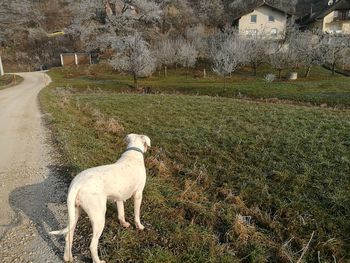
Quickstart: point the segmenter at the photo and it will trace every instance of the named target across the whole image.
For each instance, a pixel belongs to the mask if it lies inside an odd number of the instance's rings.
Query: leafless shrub
[[[266,74],[265,76],[265,79],[266,83],[271,83],[275,81],[276,77],[274,74],[268,73],[270,74]]]
[[[146,159],[146,166],[150,168],[156,176],[162,177],[165,178],[169,177],[171,174],[170,168],[171,166],[162,148],[153,148],[152,151],[153,155]]]
[[[120,134],[124,132],[124,128],[122,124],[117,120],[114,118],[106,118],[104,114],[98,109],[93,107],[87,103],[86,103],[82,106],[81,106],[79,101],[77,101],[76,104],[77,108],[79,107],[80,110],[86,114],[91,116],[94,128],[98,131],[105,132],[107,132],[111,134]]]
[[[124,132],[124,128],[118,121],[113,118],[111,118],[107,121],[106,125],[107,127],[107,131],[112,134],[119,134],[123,132]]]
[[[123,125],[113,118],[108,119],[104,119],[101,115],[99,119],[98,117],[95,121],[94,126],[96,130],[103,132],[107,132],[114,135],[123,133],[124,132],[124,128]]]

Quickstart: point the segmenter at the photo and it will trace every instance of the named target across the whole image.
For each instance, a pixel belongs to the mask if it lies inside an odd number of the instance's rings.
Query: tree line
[[[246,36],[241,34],[235,29],[231,28],[208,35],[204,34],[204,28],[197,27],[188,31],[185,38],[167,38],[150,44],[138,33],[124,37],[115,47],[117,51],[113,58],[108,61],[115,70],[130,73],[133,77],[137,87],[137,78],[151,75],[158,68],[164,69],[164,76],[167,76],[167,67],[180,65],[187,69],[196,65],[198,59],[206,61],[211,67],[213,71],[224,78],[225,84],[227,77],[240,68],[251,68],[252,74],[256,76],[259,69],[262,65],[268,65],[279,73],[277,77],[281,78],[283,70],[291,70],[304,69],[305,73],[304,77],[309,77],[312,67],[325,65],[330,67],[334,76],[337,67],[350,66],[350,40],[349,36],[324,34],[316,31],[301,31],[294,27],[287,28],[282,39],[273,39],[263,34]]]

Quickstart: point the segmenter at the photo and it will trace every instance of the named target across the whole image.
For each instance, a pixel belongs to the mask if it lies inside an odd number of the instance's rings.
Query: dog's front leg
[[[136,192],[134,195],[134,210],[135,222],[136,226],[139,230],[143,230],[144,228],[140,221],[140,210],[142,199],[142,192]]]
[[[130,227],[130,223],[129,223],[125,221],[124,206],[123,202],[125,201],[116,201],[117,205],[118,215],[118,219],[121,225],[126,228]]]

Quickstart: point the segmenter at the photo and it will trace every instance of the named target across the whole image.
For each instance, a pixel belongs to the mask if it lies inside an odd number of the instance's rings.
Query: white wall
[[[262,6],[253,11],[253,12],[241,17],[239,21],[239,30],[241,34],[246,35],[247,31],[256,30],[258,34],[263,34],[267,36],[271,36],[272,29],[277,29],[277,35],[280,36],[284,31],[286,27],[287,21],[287,15],[283,13],[271,8],[267,6]],[[251,23],[251,15],[257,15],[257,23]],[[275,17],[275,21],[270,23],[269,19],[270,15]]]
[[[332,33],[337,33],[350,34],[350,23],[348,20],[344,21],[334,21],[335,14],[336,13],[332,12],[331,13],[324,17],[323,22],[323,29],[322,27],[323,32]]]

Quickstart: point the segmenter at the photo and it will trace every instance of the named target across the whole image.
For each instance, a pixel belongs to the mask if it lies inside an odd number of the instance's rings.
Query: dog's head
[[[125,140],[127,143],[129,148],[130,147],[137,147],[141,149],[144,153],[147,151],[148,147],[151,147],[151,142],[149,137],[145,135],[131,134],[130,134],[126,136]]]

